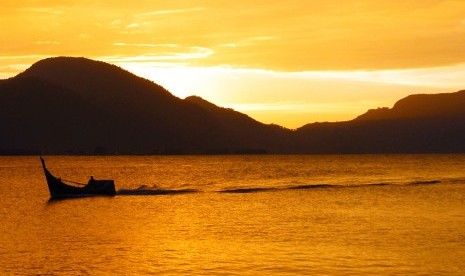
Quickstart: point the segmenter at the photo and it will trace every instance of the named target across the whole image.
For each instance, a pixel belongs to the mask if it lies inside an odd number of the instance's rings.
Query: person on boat
[[[89,179],[88,185],[93,185],[95,182],[95,180],[93,176],[90,176],[90,181]]]

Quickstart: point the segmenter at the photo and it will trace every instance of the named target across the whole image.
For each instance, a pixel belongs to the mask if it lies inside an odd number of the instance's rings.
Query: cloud
[[[218,45],[220,47],[235,48],[239,46],[237,43],[226,43]]]
[[[412,69],[382,70],[372,70],[366,71],[362,70],[348,71],[308,71],[304,72],[290,73],[302,78],[326,80],[330,81],[333,80],[362,82],[412,86],[445,87],[465,85],[463,78],[465,74],[465,63],[455,65],[426,68]]]
[[[342,110],[349,113],[356,113],[361,109],[376,105],[378,102],[366,101],[357,101],[327,102],[311,103],[307,102],[287,101],[266,103],[261,102],[257,103],[241,103],[225,104],[226,106],[242,112],[270,112],[301,113],[306,113],[310,112],[315,113],[336,113]]]
[[[127,29],[136,28],[140,26],[138,23],[133,23],[126,25],[126,27]]]
[[[253,46],[261,43],[267,41],[278,39],[278,37],[274,36],[253,36],[247,38],[241,39],[237,41],[227,43],[223,43],[216,46],[220,47],[233,48],[248,46]]]
[[[26,69],[31,65],[29,64],[11,64],[13,65],[1,66],[0,67],[0,73],[5,73],[9,74],[16,73],[19,71],[21,71]]]
[[[348,0],[344,1],[254,1],[248,2],[196,1],[187,6],[185,1],[143,1],[136,4],[126,1],[81,1],[70,6],[60,1],[33,1],[20,0],[5,2],[0,11],[0,21],[5,28],[1,31],[14,47],[16,52],[30,50],[25,44],[31,44],[35,40],[49,40],[66,41],[60,51],[88,56],[97,54],[114,53],[110,42],[119,41],[140,42],[149,37],[184,45],[199,45],[211,48],[216,53],[201,61],[203,65],[233,64],[244,67],[267,68],[284,71],[325,70],[385,69],[430,67],[465,61],[465,32],[463,11],[465,7],[465,1],[400,1],[381,0],[377,1]],[[92,36],[92,47],[79,47],[79,32],[89,32]],[[142,48],[138,55],[145,54]]]
[[[24,59],[10,60],[6,60],[9,61],[7,65],[0,65],[0,79],[4,79],[12,77],[18,74],[19,72],[24,71],[32,65],[26,61],[26,59],[22,58]],[[5,59],[2,60],[0,57],[0,64],[2,64]],[[14,61],[14,63],[11,62]]]
[[[18,8],[19,13],[20,12],[33,13],[45,14],[54,15],[59,15],[63,14],[63,11],[59,9],[50,7],[28,7],[24,8]]]
[[[398,100],[410,94],[423,93],[435,93],[456,91],[464,88],[465,63],[451,66],[409,70],[402,69],[394,70],[352,71],[317,71],[287,72],[261,69],[239,68],[230,65],[203,67],[189,66],[191,60],[178,58],[173,52],[168,55],[151,55],[128,57],[108,57],[99,59],[116,64],[140,76],[151,80],[161,85],[177,96],[182,98],[192,95],[198,95],[216,104],[243,112],[263,122],[272,122],[291,127],[296,127],[312,121],[338,121],[352,119],[371,108],[391,106]],[[175,47],[174,50],[181,55],[202,53],[193,51],[193,47]]]
[[[207,9],[204,7],[193,7],[195,8],[177,9],[171,9],[159,10],[148,12],[142,13],[138,15],[142,16],[157,16],[170,15],[184,13],[199,12],[204,11]]]
[[[35,41],[34,44],[41,45],[58,45],[61,43],[57,41]]]
[[[26,60],[37,59],[41,59],[49,57],[48,55],[39,55],[31,54],[29,55],[16,55],[0,56],[0,61],[15,60]]]
[[[122,63],[145,62],[174,61],[178,61],[205,58],[215,53],[210,48],[195,46],[188,47],[184,47],[174,44],[135,44],[119,42],[112,45],[116,46],[139,47],[162,47],[166,48],[167,52],[163,53],[153,53],[135,56],[121,56],[103,57],[98,59],[110,62]]]
[[[160,44],[142,43],[130,43],[118,42],[113,44],[115,46],[135,47],[146,47],[150,48],[159,47],[165,47],[174,48],[179,46],[176,44],[172,44],[168,43],[164,44]]]

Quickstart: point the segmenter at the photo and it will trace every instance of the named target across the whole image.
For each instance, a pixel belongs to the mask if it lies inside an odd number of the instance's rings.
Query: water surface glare
[[[0,275],[68,274],[176,275],[463,275],[465,266],[465,155],[346,155],[342,156],[249,156],[93,157],[49,156],[45,158],[50,171],[58,177],[84,182],[92,175],[98,179],[115,179],[118,194],[114,197],[97,197],[50,201],[45,181],[38,157],[0,157]]]

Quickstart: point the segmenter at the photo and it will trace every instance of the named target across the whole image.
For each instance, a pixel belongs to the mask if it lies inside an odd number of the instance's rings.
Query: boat
[[[116,193],[114,182],[113,180],[97,180],[91,177],[87,184],[70,181],[55,177],[46,167],[44,159],[41,156],[40,158],[45,175],[51,198],[65,198],[74,197],[97,196],[101,195],[104,196],[114,196]],[[65,182],[71,183],[75,185],[63,183]]]

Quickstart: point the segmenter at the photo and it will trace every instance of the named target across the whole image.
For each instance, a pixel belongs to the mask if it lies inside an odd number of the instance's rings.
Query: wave
[[[347,184],[349,185],[331,184],[306,184],[287,187],[281,188],[283,190],[300,190],[319,189],[340,189],[355,188],[364,187],[385,186],[389,186],[391,185],[396,186],[400,186],[396,184],[382,183],[373,183],[371,184],[359,184],[353,185]]]
[[[161,189],[155,186],[150,187],[146,185],[143,185],[138,188],[134,189],[122,189],[118,190],[116,194],[119,195],[171,195],[178,194],[195,193],[199,191],[196,189]]]
[[[461,177],[456,177],[454,178],[450,178],[444,179],[444,182],[455,184],[460,183],[465,183],[465,178]]]
[[[416,181],[405,183],[389,183],[385,182],[364,184],[349,184],[345,185],[335,184],[305,184],[286,187],[252,187],[238,188],[226,189],[218,191],[220,193],[252,193],[274,191],[297,190],[327,189],[338,189],[361,188],[369,188],[390,186],[395,187],[415,186],[426,185],[440,184],[444,181],[438,180],[427,180],[423,181]]]
[[[439,184],[443,182],[440,180],[431,180],[429,181],[417,181],[411,182],[407,184],[406,185],[406,186],[411,185],[424,185]]]
[[[275,190],[277,190],[280,188],[276,188],[270,187],[272,188],[243,188],[227,189],[219,191],[221,193],[250,193],[263,192]]]
[[[439,180],[435,179],[431,180],[423,180],[407,182],[385,182],[361,184],[330,184],[324,183],[318,184],[305,184],[283,187],[252,187],[228,188],[214,192],[222,193],[235,194],[255,193],[276,191],[297,190],[329,189],[343,189],[360,188],[391,187],[421,186],[428,185],[435,185],[445,183],[461,183],[465,182],[465,179],[461,178],[462,179],[455,179]],[[164,189],[154,186],[143,185],[135,189],[121,189],[117,191],[116,195],[169,195],[205,192],[201,190],[193,189]]]
[[[288,187],[282,189],[291,190],[300,190],[315,189],[332,188],[337,188],[342,186],[340,185],[322,184],[313,184],[307,185],[300,185]]]

